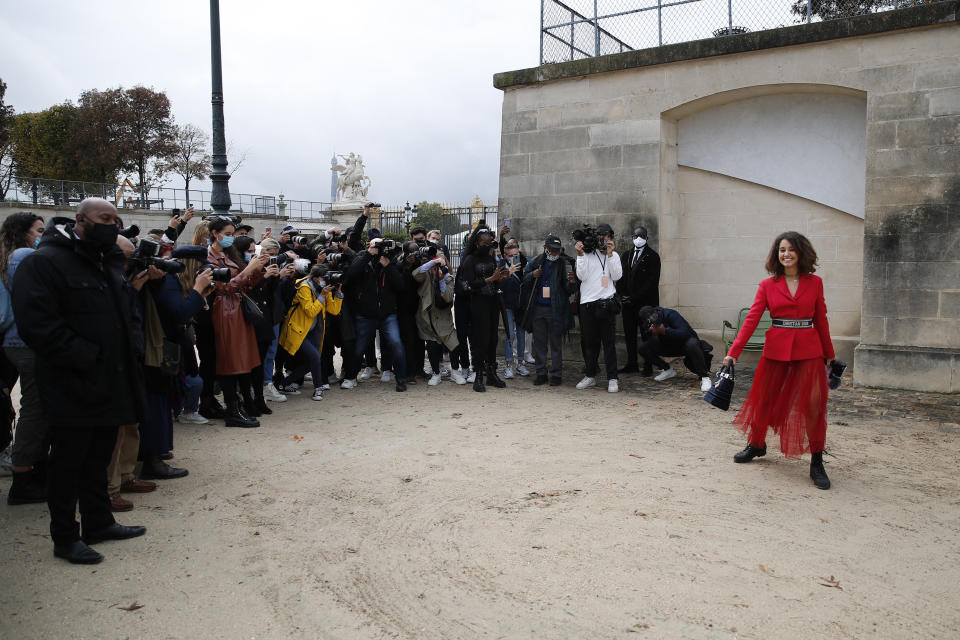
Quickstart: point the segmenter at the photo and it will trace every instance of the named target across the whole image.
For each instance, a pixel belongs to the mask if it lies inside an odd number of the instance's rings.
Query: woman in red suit
[[[824,363],[835,359],[827,318],[822,279],[814,274],[817,256],[808,238],[791,231],[780,234],[774,241],[765,268],[773,276],[761,282],[748,316],[724,360],[724,365],[736,361],[755,329],[764,311],[769,309],[773,324],[767,331],[762,357],[756,371],[753,385],[734,423],[748,435],[748,446],[734,457],[734,462],[743,463],[766,454],[765,438],[769,426],[779,435],[781,452],[788,457],[799,458],[802,453],[812,452],[810,475],[818,489],[829,489],[830,483],[821,461],[825,443],[828,384]]]

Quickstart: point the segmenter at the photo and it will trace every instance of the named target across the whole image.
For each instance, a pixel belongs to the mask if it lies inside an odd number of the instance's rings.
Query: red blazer
[[[824,299],[822,278],[811,274],[801,276],[795,297],[790,295],[786,281],[783,277],[766,279],[761,282],[749,313],[727,355],[739,358],[744,346],[755,330],[764,311],[769,309],[771,318],[795,319],[812,318],[814,326],[808,329],[799,329],[771,327],[767,330],[764,343],[763,356],[771,360],[786,361],[819,358],[834,359],[835,355],[830,336]]]

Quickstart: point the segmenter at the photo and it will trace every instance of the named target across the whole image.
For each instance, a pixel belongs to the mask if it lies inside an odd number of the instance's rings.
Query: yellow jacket
[[[297,281],[294,302],[288,312],[280,331],[279,340],[279,345],[290,354],[296,354],[307,334],[310,330],[317,315],[321,313],[325,328],[325,317],[328,313],[332,315],[339,315],[343,300],[331,292],[326,294],[321,298],[315,296],[307,277]],[[323,351],[322,337],[318,350]]]

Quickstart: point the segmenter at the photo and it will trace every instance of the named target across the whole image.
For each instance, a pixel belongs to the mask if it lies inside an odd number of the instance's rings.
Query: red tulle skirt
[[[749,443],[758,447],[764,445],[768,427],[772,427],[775,433],[779,435],[781,452],[788,457],[797,458],[804,453],[824,451],[825,442],[828,387],[825,366],[822,358],[792,361],[777,361],[762,357],[756,371],[753,384],[743,405],[733,423],[747,434]]]

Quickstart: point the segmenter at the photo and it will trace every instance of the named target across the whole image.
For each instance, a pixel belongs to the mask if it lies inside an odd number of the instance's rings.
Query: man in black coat
[[[142,535],[146,528],[118,525],[113,518],[107,490],[106,470],[116,441],[118,425],[142,422],[144,404],[142,374],[135,343],[136,321],[135,298],[130,284],[123,278],[124,255],[117,245],[116,207],[102,198],[88,198],[78,205],[75,224],[64,218],[54,218],[42,237],[38,250],[25,258],[15,274],[13,303],[21,338],[36,352],[36,381],[51,430],[52,445],[48,475],[48,501],[55,555],[74,563],[93,564],[104,558],[87,544]],[[74,518],[79,501],[81,525]]]
[[[623,373],[633,373],[639,371],[637,354],[638,314],[640,309],[645,306],[657,306],[659,302],[659,283],[661,266],[660,257],[647,243],[648,232],[645,227],[640,226],[633,230],[633,248],[620,253],[623,276],[616,283],[618,293],[621,297],[622,307],[622,318],[627,356],[627,364],[618,372]],[[652,375],[652,369],[646,364],[641,375],[648,376]]]

